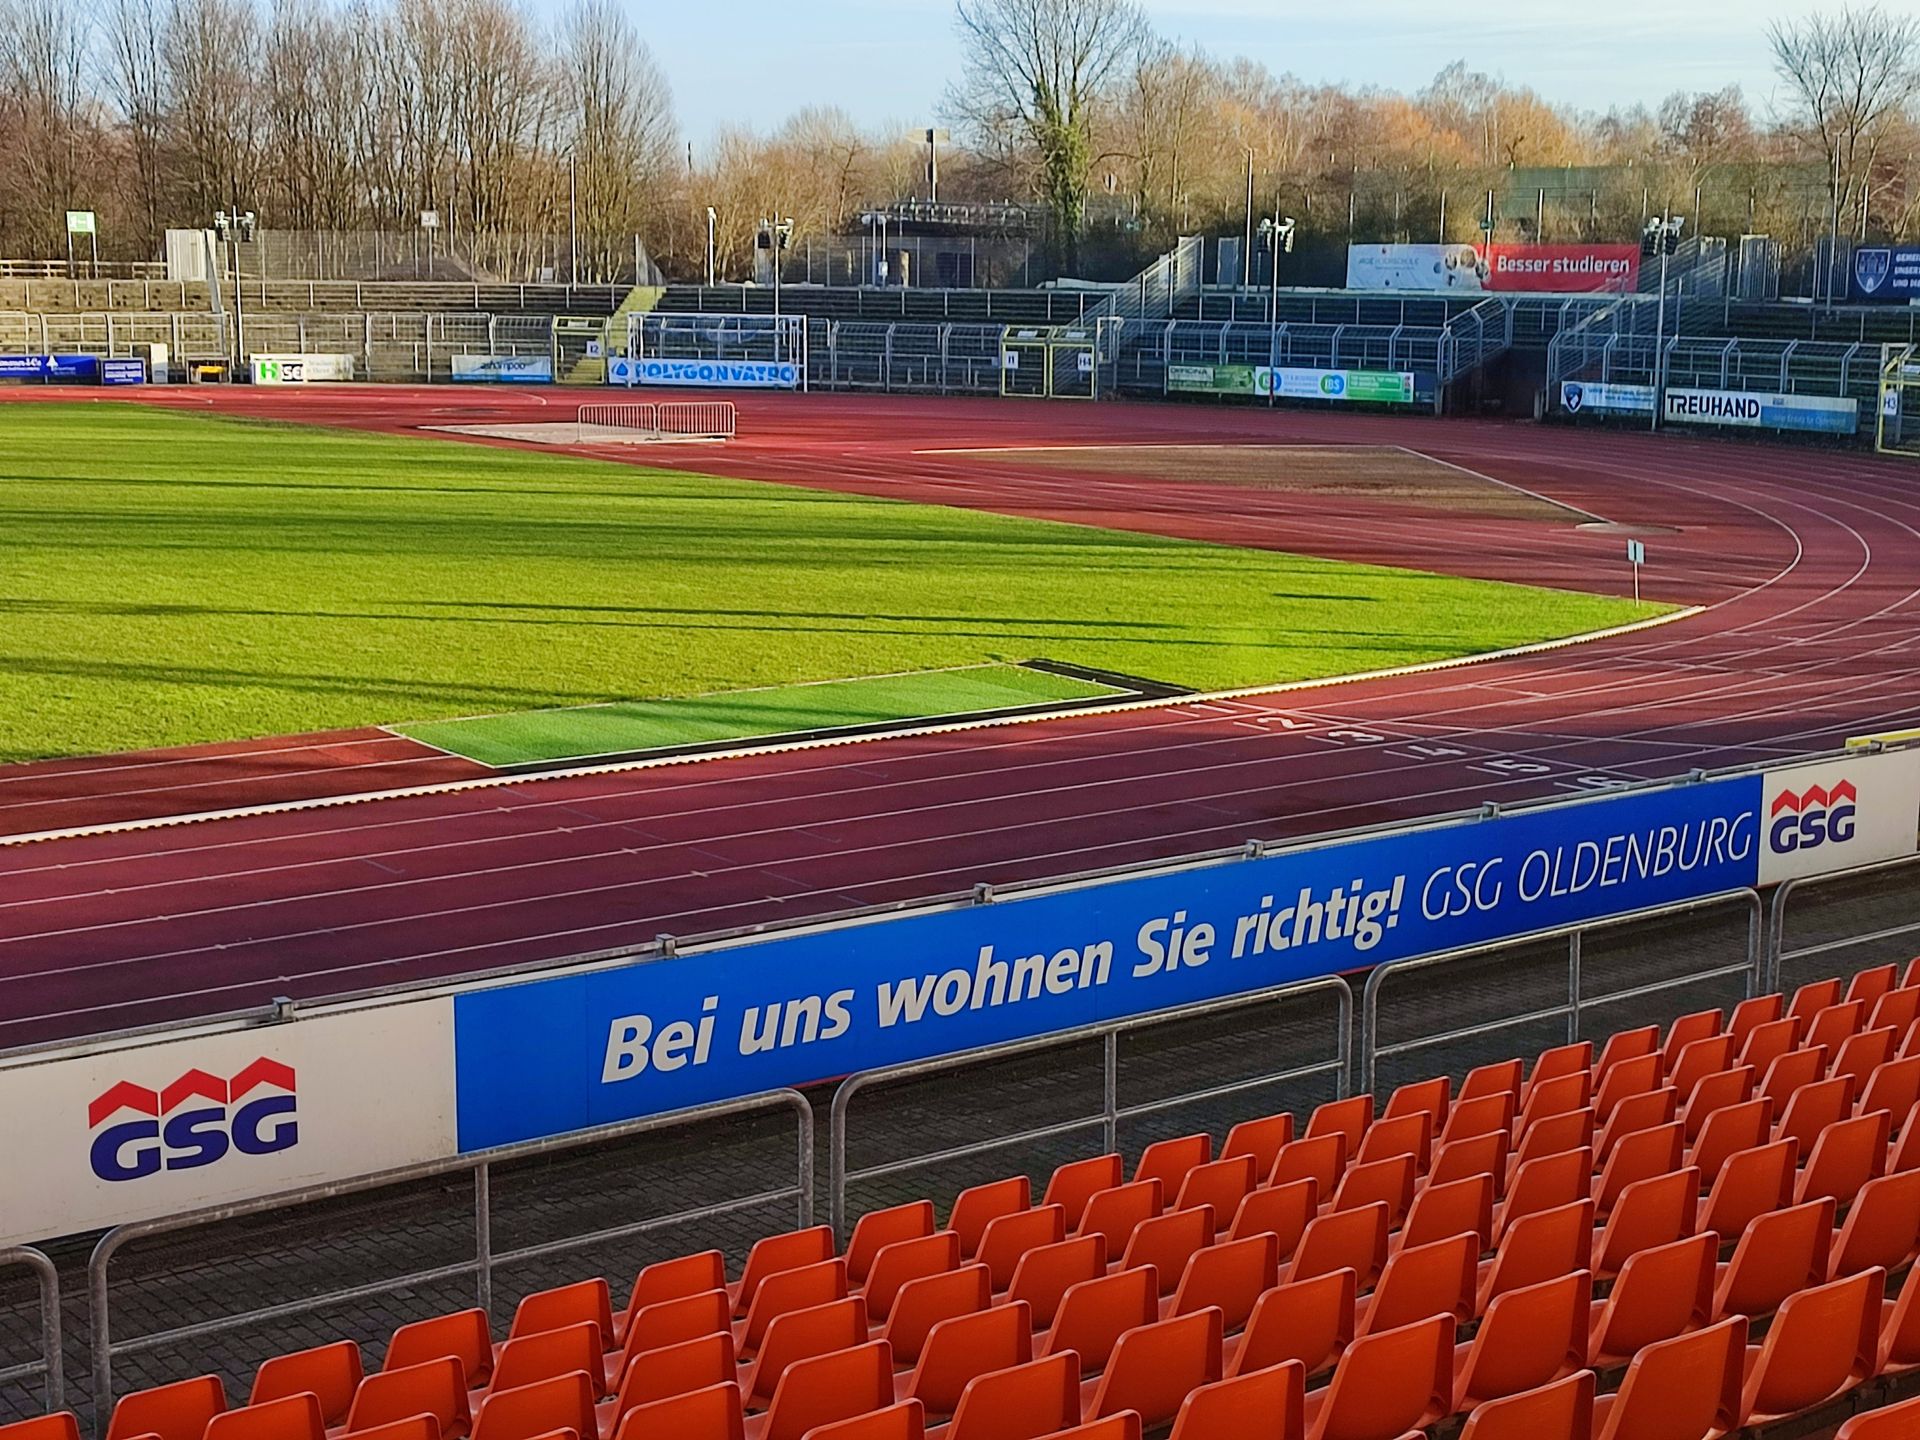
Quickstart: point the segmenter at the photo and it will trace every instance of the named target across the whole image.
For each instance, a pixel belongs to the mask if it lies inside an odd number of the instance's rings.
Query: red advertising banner
[[[1494,291],[1577,292],[1624,292],[1636,289],[1640,254],[1638,245],[1494,245],[1487,247],[1484,288]]]

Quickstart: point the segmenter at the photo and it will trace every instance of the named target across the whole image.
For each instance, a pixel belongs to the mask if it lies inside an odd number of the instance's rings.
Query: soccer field
[[[1201,690],[1318,677],[1469,654],[1616,624],[1666,607],[1061,524],[444,441],[247,422],[118,403],[9,405],[0,453],[0,759],[18,760],[372,723],[410,722],[1043,658]]]

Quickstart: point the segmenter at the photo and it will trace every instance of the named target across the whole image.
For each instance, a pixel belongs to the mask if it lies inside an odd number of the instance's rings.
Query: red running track
[[[1440,520],[1399,507],[1009,466],[936,451],[969,445],[1258,441],[1405,444],[1624,523],[1677,527],[1650,540],[1649,594],[1710,607],[1687,621],[1578,646],[1394,679],[638,771],[573,776],[26,844],[0,849],[0,1047],[258,1003],[466,973],[707,930],[1152,858],[1678,771],[1828,748],[1855,732],[1910,723],[1920,707],[1920,497],[1907,468],[1859,455],[1517,425],[1147,406],[758,397],[743,406],[743,441],[687,459],[689,468],[1605,591],[1628,584],[1618,535],[1476,518]],[[450,407],[525,415],[551,397],[430,390],[348,394],[226,393],[226,405],[364,425],[435,423]]]

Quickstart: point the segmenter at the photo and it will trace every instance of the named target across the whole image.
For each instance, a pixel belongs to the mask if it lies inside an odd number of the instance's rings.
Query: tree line
[[[103,257],[152,258],[165,228],[201,226],[236,203],[273,230],[415,232],[427,210],[450,235],[489,238],[503,254],[571,231],[585,277],[626,274],[636,236],[676,278],[704,273],[709,206],[720,273],[746,276],[758,219],[791,217],[797,245],[859,230],[864,209],[926,195],[926,149],[905,126],[862,127],[833,105],[808,106],[768,132],[729,128],[695,148],[675,120],[670,82],[620,0],[575,0],[553,20],[506,0],[0,0],[0,254],[63,255],[67,209],[97,211]],[[1920,22],[1873,6],[1820,10],[1769,30],[1779,87],[1765,110],[1733,87],[1588,114],[1456,61],[1415,93],[1304,82],[1243,59],[1176,45],[1157,33],[1135,0],[956,0],[964,67],[929,119],[952,130],[939,167],[941,200],[1018,201],[1034,208],[1058,271],[1120,273],[1184,233],[1239,233],[1252,211],[1294,216],[1304,241],[1479,239],[1490,205],[1498,239],[1628,239],[1648,213],[1684,212],[1700,234],[1766,233],[1802,250],[1822,235],[1909,238],[1920,215]]]

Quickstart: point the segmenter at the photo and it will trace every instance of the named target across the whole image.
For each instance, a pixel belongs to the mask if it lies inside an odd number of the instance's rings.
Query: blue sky
[[[1774,89],[1764,38],[1765,23],[1833,0],[1475,0],[1455,5],[1429,0],[1149,0],[1147,8],[1160,32],[1222,54],[1239,53],[1311,80],[1416,89],[1456,57],[1584,108],[1603,110],[1614,102],[1655,101],[1673,89],[1701,90],[1738,82],[1763,109]],[[838,103],[863,124],[924,125],[960,64],[947,0],[739,0],[715,6],[660,0],[628,0],[673,84],[680,124],[698,148],[726,121],[766,128],[806,103]],[[1883,0],[1895,12],[1920,14],[1920,0]]]

